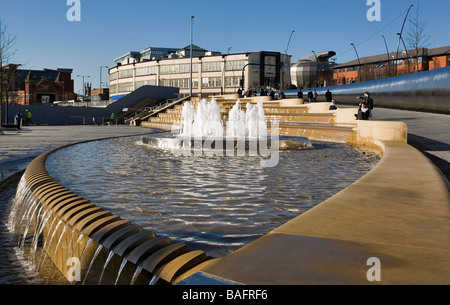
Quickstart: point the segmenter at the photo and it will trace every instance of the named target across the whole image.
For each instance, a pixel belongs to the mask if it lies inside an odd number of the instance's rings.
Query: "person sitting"
[[[358,110],[358,114],[355,114],[355,116],[357,120],[369,120],[370,116],[370,111],[368,107],[367,107],[365,102],[362,102]]]

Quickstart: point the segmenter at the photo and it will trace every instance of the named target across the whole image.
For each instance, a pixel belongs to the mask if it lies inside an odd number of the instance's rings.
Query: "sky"
[[[234,53],[267,51],[288,52],[294,63],[300,57],[325,51],[336,51],[336,62],[341,63],[356,59],[356,53],[351,44],[353,42],[360,57],[386,53],[386,47],[382,35],[386,38],[388,49],[391,53],[398,48],[398,36],[410,4],[416,5],[410,11],[409,18],[416,13],[415,9],[420,5],[420,18],[425,24],[425,30],[430,39],[428,47],[450,46],[449,16],[450,0],[379,0],[375,1],[361,0],[281,0],[277,1],[215,0],[178,0],[164,1],[142,0],[80,0],[80,21],[68,21],[67,12],[75,6],[70,0],[0,0],[0,19],[3,25],[7,25],[9,33],[16,35],[14,63],[22,64],[24,69],[42,69],[71,68],[77,94],[82,89],[82,78],[76,75],[91,76],[84,79],[91,82],[94,88],[99,88],[101,70],[103,83],[107,80],[107,70],[100,66],[113,66],[114,59],[130,51],[140,51],[148,47],[161,47],[182,48],[190,44],[191,15],[195,16],[193,23],[193,43],[208,50],[227,53],[229,49]],[[379,21],[369,21],[367,13],[379,2]],[[404,31],[404,38],[410,26],[407,21]]]

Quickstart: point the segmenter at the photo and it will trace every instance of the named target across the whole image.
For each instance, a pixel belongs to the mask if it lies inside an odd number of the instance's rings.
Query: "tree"
[[[409,23],[410,27],[407,36],[407,42],[408,48],[415,50],[413,55],[416,59],[416,71],[419,72],[419,63],[418,58],[422,56],[421,51],[422,48],[427,48],[430,44],[431,37],[426,32],[426,23],[422,17],[422,12],[420,4],[420,1],[418,1],[415,11],[410,18]]]
[[[7,97],[9,88],[11,83],[11,72],[7,69],[7,65],[10,64],[13,57],[16,51],[14,47],[16,40],[16,35],[11,34],[8,30],[8,26],[3,23],[0,18],[0,126],[2,125],[2,121],[3,117],[2,112],[2,105],[4,101],[8,103]]]

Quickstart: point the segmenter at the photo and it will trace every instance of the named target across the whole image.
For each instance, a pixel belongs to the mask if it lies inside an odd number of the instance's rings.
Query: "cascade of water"
[[[98,285],[100,285],[105,271],[107,266],[112,258],[114,254],[113,250],[112,252],[111,250],[106,260],[101,273],[99,280]]]
[[[198,103],[196,111],[191,103],[185,103],[182,113],[182,125],[180,133],[181,137],[196,138],[223,138],[225,136],[230,139],[257,138],[267,137],[267,123],[264,112],[263,103],[259,102],[255,105],[247,103],[246,108],[246,112],[241,109],[241,102],[239,99],[229,112],[228,119],[225,130],[223,124],[221,117],[221,110],[214,98],[209,104],[206,100],[202,100]]]
[[[130,283],[130,285],[134,285],[137,279],[141,273],[143,269],[143,267],[142,266],[138,266],[135,271],[133,275],[132,279]]]
[[[40,210],[38,205],[36,204],[34,204],[35,206],[31,215],[31,217],[30,217],[29,213],[27,217],[28,219],[27,224],[23,234],[22,241],[19,245],[23,248],[24,247],[26,238],[31,225],[33,224],[34,216],[35,218],[35,213],[39,210]],[[38,201],[36,198],[35,203]],[[19,241],[20,243],[20,238]]]
[[[159,277],[160,276],[154,275],[151,280],[149,284],[150,285],[156,285],[157,281],[158,283]]]
[[[95,252],[93,257],[90,263],[86,272],[86,273],[85,277],[83,281],[83,285],[84,285],[90,271],[92,267],[94,262],[101,251],[103,247],[103,245],[100,245]]]
[[[118,272],[118,274],[116,278],[115,284],[113,285],[117,285],[118,281],[123,270],[127,262],[128,262],[126,258],[124,258]]]
[[[37,243],[38,245],[39,238],[43,231],[53,212],[52,210],[47,208],[44,212],[42,216],[42,217],[44,220],[39,224],[38,225],[35,232],[32,243],[33,247],[33,251],[36,252],[37,248]]]
[[[68,224],[66,224],[63,229],[61,234],[59,238],[56,246],[55,249],[53,256],[54,257],[56,256],[57,252],[58,249],[63,236],[68,226]]]
[[[223,128],[223,123],[221,117],[221,111],[215,99],[208,103],[205,99],[204,99],[197,103],[197,110],[193,105],[188,102],[184,104],[182,114],[180,136],[188,138],[197,138],[201,139],[209,137],[218,138],[222,138],[224,133]]]
[[[245,132],[246,128],[245,124],[246,114],[241,108],[241,103],[239,99],[237,102],[232,108],[229,112],[229,116],[226,128],[227,128],[226,133],[227,138],[234,139],[239,138],[241,139],[246,137],[246,133]]]

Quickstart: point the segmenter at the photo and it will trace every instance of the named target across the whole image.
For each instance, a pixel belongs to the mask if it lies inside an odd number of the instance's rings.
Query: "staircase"
[[[358,109],[341,109],[334,111],[328,110],[329,103],[302,104],[304,102],[297,100],[283,100],[273,101],[259,97],[257,98],[246,98],[240,99],[241,103],[241,109],[245,111],[247,103],[255,104],[262,100],[266,118],[268,122],[270,133],[270,125],[277,123],[278,125],[277,133],[281,135],[307,137],[313,140],[317,140],[330,141],[342,143],[347,143],[349,138],[353,136],[356,123],[353,115]],[[179,129],[182,115],[183,102],[190,100],[195,107],[201,98],[192,98],[190,99],[185,99],[169,109],[162,109],[158,112],[142,121],[141,126],[169,130],[174,130]],[[228,111],[236,104],[237,98],[235,97],[220,96],[207,98],[208,101],[214,98],[221,109],[223,123],[228,121]]]

